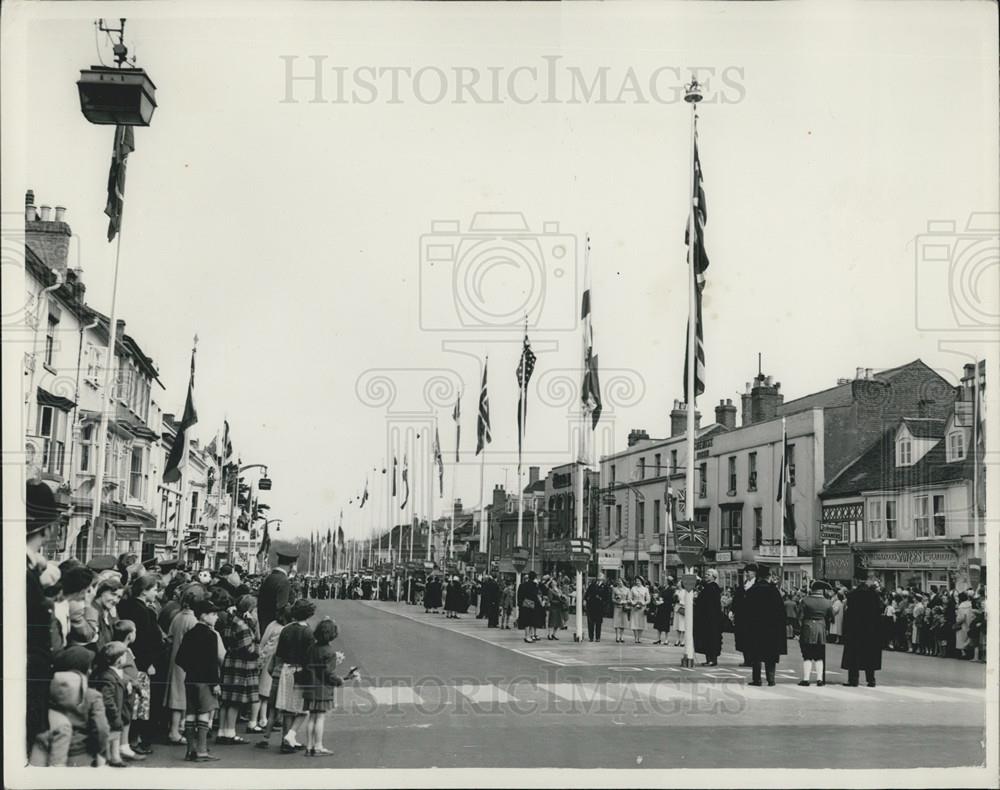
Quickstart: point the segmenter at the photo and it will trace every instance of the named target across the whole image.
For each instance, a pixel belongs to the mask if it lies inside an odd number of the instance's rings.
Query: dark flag
[[[339,525],[337,535],[337,540],[338,546],[343,547],[345,539],[343,529]],[[342,510],[341,512],[341,520],[342,518]]]
[[[195,363],[196,347],[192,349],[189,385],[183,415],[167,460],[163,474],[163,482],[168,483],[173,483],[179,480],[181,475],[180,466],[187,458],[187,446],[189,441],[187,430],[197,423],[197,414],[194,403]]]
[[[598,373],[598,358],[594,350],[594,345],[591,310],[591,298],[590,283],[588,282],[583,293],[581,315],[583,327],[583,378],[581,386],[581,398],[583,411],[590,414],[592,419],[592,429],[595,429],[602,411],[602,406]]]
[[[400,507],[401,510],[404,510],[408,502],[409,493],[408,474],[408,463],[406,454],[404,454],[404,458],[402,470],[402,482],[405,492],[403,501]]]
[[[443,496],[443,474],[444,472],[443,459],[440,446],[438,430],[437,426],[435,425],[434,445],[433,446],[434,462],[438,465],[439,481],[439,496]]]
[[[516,372],[516,377],[519,387],[518,418],[518,438],[519,458],[522,448],[522,443],[526,422],[527,398],[527,389],[534,367],[536,358],[531,349],[528,337],[526,332],[524,338],[522,352]]]
[[[271,543],[267,524],[265,521],[265,525],[263,535],[257,555],[259,559],[260,564],[264,564],[267,560],[270,550]]]
[[[795,522],[791,499],[791,466],[789,460],[790,451],[784,419],[782,423],[783,441],[783,450],[781,464],[781,471],[776,500],[779,504],[784,500],[783,517],[783,527],[784,543],[795,543]]]
[[[392,495],[394,498],[397,494],[397,464],[398,466],[397,458],[393,455],[392,466]]]
[[[707,219],[707,206],[703,185],[703,177],[697,145],[697,134],[695,130],[694,161],[694,189],[691,199],[691,214],[685,234],[685,242],[689,248],[689,262],[691,266],[691,276],[695,278],[695,349],[696,363],[694,373],[694,389],[696,397],[704,393],[705,387],[705,357],[702,312],[702,294],[705,284],[705,272],[709,265],[704,236]],[[688,396],[687,379],[688,374],[689,324],[685,345],[684,389],[686,402]],[[693,240],[690,233],[692,224],[694,232]]]
[[[363,494],[360,503],[360,508],[363,508],[365,504],[369,497],[368,492],[367,477],[366,479]]]
[[[477,446],[476,455],[480,454],[483,450],[486,444],[491,442],[490,421],[489,402],[487,388],[487,379],[488,357],[484,363],[484,367],[480,397],[479,402],[479,410],[477,428]]]
[[[108,178],[105,214],[109,217],[108,238],[109,243],[114,239],[120,229],[123,205],[126,169],[128,155],[134,150],[134,137],[132,127],[117,125],[115,132],[113,154]]]

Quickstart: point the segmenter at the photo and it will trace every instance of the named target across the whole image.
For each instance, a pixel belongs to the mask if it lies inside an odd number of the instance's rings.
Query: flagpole
[[[690,172],[688,199],[689,218],[688,223],[688,287],[689,315],[687,335],[687,359],[686,406],[687,410],[686,443],[686,478],[685,521],[694,522],[695,453],[696,371],[697,367],[696,344],[696,322],[697,302],[694,252],[696,243],[695,228],[695,159],[697,104],[701,98],[700,87],[693,77],[686,99],[691,107],[691,127]],[[685,611],[686,621],[684,666],[694,667],[694,589],[685,591]],[[687,566],[685,572],[692,575],[695,571],[695,566]]]
[[[790,493],[786,485],[787,473],[786,469],[788,461],[786,455],[787,442],[786,419],[782,416],[782,455],[781,478],[780,482],[782,499],[781,508],[777,508],[777,517],[779,528],[779,589],[784,588],[784,576],[783,572],[784,562],[784,514],[788,506],[786,499]]]
[[[524,504],[523,495],[523,481],[522,470],[526,393],[527,367],[524,348],[522,347],[520,366],[521,373],[520,378],[519,416],[518,433],[518,458],[517,469],[518,491],[518,515],[516,541],[516,545],[521,546],[523,535],[523,508]],[[516,589],[520,588],[521,578],[521,573],[516,571]],[[525,316],[525,339],[527,336],[527,316]],[[534,570],[532,561],[532,570]]]
[[[979,464],[979,411],[980,407],[979,398],[979,361],[975,358],[973,382],[973,428],[972,432],[973,474],[973,516],[972,520],[973,538],[973,557],[979,562],[980,555],[978,494]]]
[[[481,455],[480,482],[480,529],[479,552],[484,554],[486,550],[487,533],[486,508],[485,473],[486,448],[488,443],[484,435]],[[486,354],[484,364],[484,378],[488,365],[488,354]],[[482,408],[481,404],[482,398],[482,393],[480,397],[479,415],[479,419],[482,420]],[[520,541],[520,530],[517,537]],[[518,584],[521,579],[518,573]]]
[[[109,322],[107,354],[105,366],[100,415],[94,489],[90,527],[87,541],[84,561],[88,562],[94,555],[94,548],[97,532],[97,522],[101,512],[102,492],[105,474],[105,461],[111,392],[112,375],[116,368],[117,318],[117,297],[124,202],[123,200],[118,225]]]
[[[576,527],[577,538],[584,539],[583,509],[583,480],[587,472],[587,410],[586,405],[581,397],[581,416],[578,449]],[[576,605],[575,610],[576,628],[575,641],[582,642],[583,634],[583,569],[578,567],[575,574]],[[588,342],[586,324],[581,324],[582,350],[582,363],[581,380],[588,375]],[[590,237],[588,232],[586,239],[584,266],[584,288],[590,300]],[[588,302],[588,315],[591,306]],[[585,397],[586,393],[580,393]]]

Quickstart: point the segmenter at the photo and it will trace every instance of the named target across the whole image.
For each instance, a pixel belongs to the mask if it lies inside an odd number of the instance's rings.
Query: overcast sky
[[[386,453],[386,410],[359,399],[359,377],[382,369],[399,387],[394,409],[423,411],[426,370],[440,370],[464,386],[461,467],[456,491],[468,507],[478,502],[479,466],[473,460],[479,357],[488,352],[495,461],[486,483],[515,481],[518,330],[483,332],[457,326],[454,263],[428,261],[440,243],[420,241],[438,219],[457,222],[457,231],[438,234],[460,259],[472,242],[458,243],[476,212],[521,212],[538,241],[512,242],[508,233],[468,255],[480,265],[482,297],[494,312],[534,303],[529,331],[539,356],[531,388],[526,453],[543,468],[570,460],[566,407],[533,386],[560,369],[577,382],[581,343],[577,328],[585,232],[591,234],[594,325],[603,378],[634,382],[635,390],[607,412],[617,450],[632,427],[667,436],[672,401],[680,396],[686,304],[685,228],[691,113],[676,92],[694,66],[710,78],[698,128],[709,210],[705,325],[708,385],[700,406],[708,423],[720,398],[735,398],[756,372],[758,351],[789,399],[833,385],[857,367],[887,368],[919,357],[954,381],[974,350],[942,351],[940,341],[971,336],[941,325],[949,314],[947,266],[916,262],[928,220],[954,220],[963,231],[970,213],[998,211],[995,4],[879,4],[370,4],[254,5],[254,19],[238,18],[251,6],[170,6],[128,6],[127,42],[156,83],[159,106],[149,128],[137,129],[127,177],[119,303],[128,331],[155,360],[167,389],[158,396],[166,411],[181,412],[192,336],[198,333],[198,434],[207,442],[227,416],[243,462],[268,462],[275,487],[267,500],[293,536],[330,525]],[[103,212],[113,128],[89,125],[78,112],[77,71],[98,61],[92,15],[119,13],[59,5],[28,25],[23,182],[4,185],[5,211],[17,211],[25,188],[34,188],[38,204],[63,205],[81,247],[88,302],[109,309],[113,256]],[[997,274],[995,245],[960,280],[987,293]],[[488,265],[516,245],[540,252],[541,269]],[[296,81],[287,97],[286,67],[309,76],[315,55],[325,57],[319,103],[313,85]],[[437,404],[444,455],[450,462],[455,444],[449,406]],[[605,66],[606,95],[583,100],[577,75],[590,85]],[[476,95],[452,102],[468,75],[477,76]],[[915,299],[929,292],[931,301],[918,321]]]

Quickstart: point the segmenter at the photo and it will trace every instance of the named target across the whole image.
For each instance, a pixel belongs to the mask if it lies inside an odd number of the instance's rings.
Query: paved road
[[[747,673],[735,655],[725,652],[718,668],[679,669],[680,648],[608,643],[575,645],[569,632],[558,642],[523,643],[518,632],[489,629],[472,615],[455,621],[401,603],[319,601],[319,615],[332,614],[340,625],[339,647],[363,677],[359,685],[345,690],[327,722],[327,746],[335,751],[334,757],[312,759],[242,746],[212,748],[223,759],[209,767],[361,767],[602,767],[607,768],[816,767],[899,768],[979,765],[984,759],[985,666],[966,662],[886,653],[877,689],[840,687],[839,648],[832,648],[827,687],[797,687],[799,658],[794,642],[774,688],[746,687]],[[161,746],[147,766],[184,766],[181,748]]]

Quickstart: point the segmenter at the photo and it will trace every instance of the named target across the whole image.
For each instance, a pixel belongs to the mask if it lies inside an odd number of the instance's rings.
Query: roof
[[[787,401],[778,407],[778,416],[787,416],[791,414],[815,408],[830,408],[848,406],[853,402],[853,381],[843,384],[793,400]],[[921,366],[933,372],[920,358],[897,367],[873,373],[873,379],[889,383],[900,374],[917,366]]]
[[[926,418],[914,418],[906,417],[901,422],[906,425],[911,435],[917,438],[928,438],[939,439],[944,436],[946,421],[942,419]]]
[[[946,444],[942,439],[913,466],[897,467],[895,463],[895,436],[897,428],[885,431],[874,444],[835,478],[821,493],[822,498],[859,494],[863,491],[880,490],[898,490],[919,486],[933,485],[972,479],[973,459],[968,454],[963,460],[950,463],[946,461]]]
[[[544,477],[543,479],[538,480],[533,483],[531,483],[524,488],[524,493],[544,492],[546,487]]]

